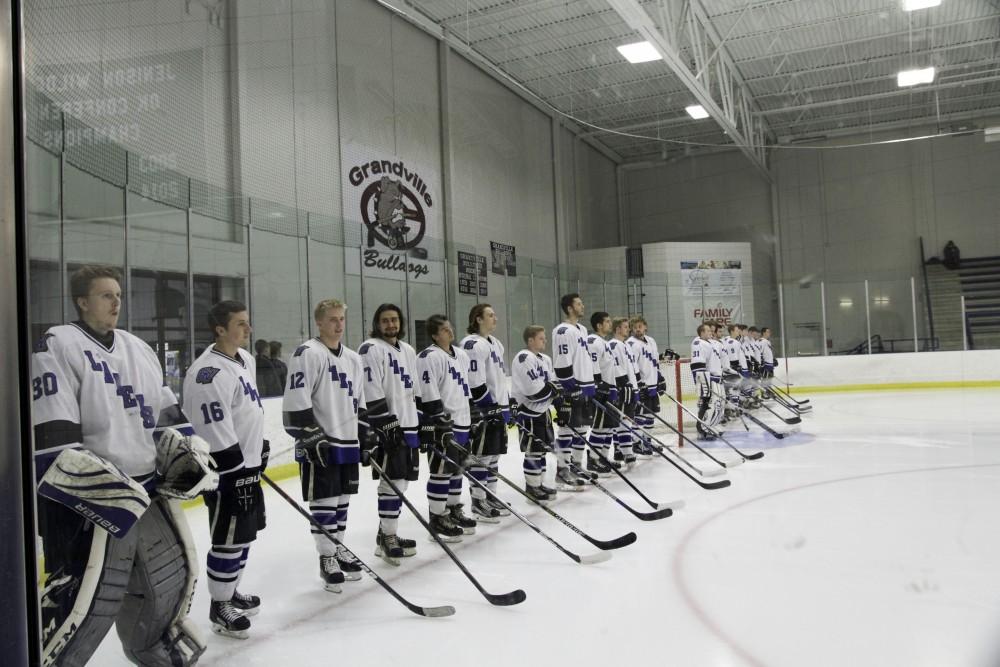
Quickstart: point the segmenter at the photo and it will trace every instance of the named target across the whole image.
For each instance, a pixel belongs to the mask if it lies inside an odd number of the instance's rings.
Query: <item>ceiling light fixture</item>
[[[696,119],[704,119],[709,117],[708,113],[702,105],[693,105],[685,108],[685,110],[691,118]]]
[[[935,77],[935,67],[928,67],[928,68],[908,70],[901,71],[897,73],[897,86],[904,87],[933,82]]]
[[[903,9],[906,11],[913,11],[936,6],[941,5],[941,0],[903,0]]]
[[[629,62],[634,64],[663,59],[661,55],[649,41],[642,41],[640,42],[622,45],[616,48]]]

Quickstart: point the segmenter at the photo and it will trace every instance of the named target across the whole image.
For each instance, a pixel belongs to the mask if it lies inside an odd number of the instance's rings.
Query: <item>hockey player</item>
[[[763,326],[760,330],[760,337],[758,341],[758,345],[761,353],[761,372],[762,384],[766,387],[770,386],[776,364],[771,341],[771,329]]]
[[[208,589],[211,597],[210,616],[213,630],[218,634],[238,638],[246,638],[250,627],[249,617],[259,612],[260,597],[238,592],[237,588],[246,564],[250,546],[266,523],[264,499],[260,484],[260,474],[266,469],[268,448],[264,437],[264,412],[256,384],[256,365],[253,356],[245,350],[252,331],[246,306],[237,301],[221,301],[208,310],[208,324],[216,339],[189,368],[183,384],[185,412],[194,416],[194,431],[209,443],[220,477],[217,491],[204,495],[209,514],[212,546],[207,558]]]
[[[666,391],[666,382],[659,369],[657,344],[653,338],[647,335],[647,323],[642,316],[636,316],[630,322],[632,334],[627,342],[636,360],[640,397],[639,409],[636,416],[636,423],[645,428],[650,428],[655,424],[652,415],[641,413],[658,413],[660,409],[659,396]],[[640,438],[634,445],[636,453],[646,457],[651,456],[652,452]]]
[[[760,346],[758,342],[759,334],[758,327],[751,326],[746,329],[747,332],[743,340],[744,347],[752,377],[760,377],[761,365],[761,353]]]
[[[612,322],[613,337],[608,341],[608,349],[616,360],[616,380],[619,396],[619,407],[629,419],[634,419],[637,405],[640,397],[637,376],[636,364],[626,340],[629,334],[629,320],[625,318],[614,318]],[[633,466],[636,460],[632,445],[632,432],[619,422],[613,436],[616,448],[616,459],[620,456],[626,468]]]
[[[603,404],[608,403],[617,406],[619,401],[617,357],[610,352],[606,339],[611,331],[611,318],[607,312],[599,311],[592,314],[591,323],[594,333],[588,336],[587,343],[595,373],[596,400]],[[615,431],[620,425],[615,412],[596,409],[589,437],[590,445],[606,458],[610,455],[610,449]],[[608,476],[612,474],[611,468],[596,456],[588,452],[587,461],[587,470],[599,476]]]
[[[402,340],[405,334],[405,318],[397,305],[386,303],[376,308],[369,337],[358,350],[364,363],[365,383],[364,390],[369,426],[378,443],[370,456],[399,490],[405,492],[408,482],[417,480],[419,469],[419,428],[416,403],[416,354],[412,347]],[[385,481],[380,480],[378,488],[378,506],[380,525],[376,538],[376,554],[391,565],[399,565],[399,558],[416,555],[416,541],[397,536],[397,527],[402,501]],[[373,469],[373,478],[380,479],[378,473]]]
[[[467,455],[471,425],[470,406],[471,393],[468,382],[469,358],[460,347],[453,346],[455,336],[451,324],[445,315],[432,315],[426,321],[426,332],[434,343],[419,354],[417,365],[419,384],[420,438],[422,447],[427,447],[430,474],[427,484],[430,529],[446,542],[459,542],[463,534],[474,534],[477,522],[464,514],[460,500],[463,480],[463,465]],[[446,460],[441,454],[452,460]]]
[[[329,299],[318,303],[313,312],[319,335],[306,341],[296,349],[288,364],[288,380],[283,399],[284,428],[295,440],[295,457],[299,465],[303,500],[308,501],[312,517],[342,542],[346,530],[350,496],[358,492],[359,464],[370,451],[364,402],[364,370],[360,356],[343,344],[347,306],[339,300]],[[313,525],[312,532],[319,557],[319,572],[327,591],[339,593],[344,580],[360,580],[362,570],[355,559]]]
[[[551,360],[544,352],[546,345],[546,336],[544,328],[536,325],[525,327],[522,337],[526,347],[514,356],[511,369],[511,395],[517,403],[516,419],[520,433],[520,448],[524,453],[523,467],[527,493],[538,502],[544,502],[555,498],[558,490],[544,485],[546,466],[546,449],[555,446],[555,436],[549,407],[561,400],[561,388],[556,382]]]
[[[507,453],[507,427],[512,420],[509,402],[509,393],[504,362],[504,346],[493,334],[497,327],[497,315],[489,304],[479,303],[469,311],[467,334],[459,345],[469,358],[468,380],[473,402],[471,452],[478,460],[469,466],[469,473],[495,493],[498,480],[496,473],[500,455]],[[472,515],[478,522],[497,523],[502,516],[511,514],[504,504],[490,497],[477,484],[470,487]]]
[[[718,400],[721,395],[721,387],[715,387],[722,381],[722,366],[721,359],[710,341],[711,325],[702,323],[697,330],[697,337],[692,341],[691,352],[691,370],[699,395],[697,430],[700,438],[708,440],[714,439],[704,424],[714,425],[721,418],[721,414],[715,414],[722,408]]]
[[[730,324],[728,327],[728,335],[723,338],[723,343],[726,348],[730,367],[733,371],[743,376],[748,370],[746,358],[739,340],[741,333],[739,324]]]
[[[84,666],[114,623],[127,659],[138,664],[169,667],[195,664],[205,648],[205,642],[187,617],[197,573],[195,549],[183,512],[172,498],[191,498],[216,486],[219,477],[211,471],[207,445],[193,433],[172,392],[164,384],[163,371],[154,351],[141,339],[116,327],[121,307],[120,277],[116,269],[86,265],[72,275],[69,288],[79,318],[73,324],[50,327],[34,346],[32,357],[32,412],[35,440],[35,470],[39,476],[38,521],[47,575],[41,603],[43,665]]]
[[[588,427],[592,421],[594,409],[591,400],[595,394],[593,363],[587,347],[587,330],[578,320],[584,315],[584,305],[578,294],[570,293],[561,297],[560,304],[564,317],[563,322],[554,328],[552,338],[554,369],[563,391],[563,400],[558,410],[559,433],[556,442],[557,480],[566,490],[582,490],[586,482],[571,469],[569,461],[574,460],[578,469],[582,469],[585,443],[573,430],[579,431]]]

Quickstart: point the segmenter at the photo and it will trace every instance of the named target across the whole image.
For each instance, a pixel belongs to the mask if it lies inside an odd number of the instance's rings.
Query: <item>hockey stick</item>
[[[666,446],[660,447],[648,442],[647,445],[653,450],[675,467],[687,477],[703,488],[711,490],[724,488],[731,485],[730,480],[722,480],[715,482],[703,482],[692,475],[664,453]],[[631,427],[622,420],[622,424],[628,430],[637,435],[639,434]],[[691,468],[698,470],[683,458],[678,456],[682,462],[686,463]],[[657,442],[661,442],[654,437],[646,435]],[[717,474],[724,472],[720,469]]]
[[[265,474],[261,472],[261,478],[299,513],[303,516],[328,539],[341,548],[357,562],[360,567],[386,591],[413,613],[427,617],[439,617],[450,616],[455,613],[455,608],[449,605],[430,607],[423,607],[409,602],[333,535],[308,512],[303,509],[297,502]]]
[[[669,503],[657,503],[648,498],[613,462],[589,442],[585,443],[597,457],[617,475],[645,501],[654,509],[659,509],[663,507],[676,510],[684,507],[685,504],[683,500],[674,501]]]
[[[741,408],[740,411],[741,418],[745,416],[777,439],[783,439],[787,434],[775,430],[748,412]]]
[[[380,477],[401,500],[413,514],[422,525],[481,594],[492,604],[499,606],[508,606],[521,603],[527,598],[524,591],[519,589],[503,594],[493,594],[486,591],[474,576],[468,570],[442,539],[430,527],[427,521],[399,489],[392,480],[385,475],[383,469],[372,459],[370,464]]]
[[[647,409],[642,409],[645,407],[640,404],[640,408],[648,415],[659,421],[670,429],[699,451],[716,463],[724,468],[733,468],[745,462],[746,457],[741,457],[739,461],[727,462],[719,460],[689,437],[685,435],[678,429],[662,418],[659,414]],[[710,433],[716,434],[709,426]]]
[[[787,409],[799,415],[812,410],[812,406],[808,404],[802,404],[791,402],[795,399],[790,399],[775,389],[777,388],[773,385],[767,388],[767,394],[777,402]]]
[[[503,481],[527,499],[538,506],[555,519],[592,544],[602,550],[613,550],[627,546],[635,542],[637,537],[633,531],[611,540],[599,540],[590,536],[550,508],[533,497],[511,480],[494,469],[494,473],[498,479]],[[457,448],[481,463],[478,458],[471,455],[468,450],[456,445]]]
[[[620,421],[626,428],[635,433],[637,432],[624,423],[625,418],[631,422],[634,428],[650,439],[656,442],[663,447],[670,447],[647,431],[634,420],[616,407],[609,404],[602,404],[595,401],[595,405],[606,414],[608,413],[607,407],[612,409],[620,416]],[[673,431],[689,442],[700,451],[704,453],[712,460],[723,468],[734,467],[742,462],[735,462],[729,466],[718,460],[681,433],[668,424],[667,424]],[[692,464],[684,458],[678,455],[678,458],[690,468],[702,476],[715,476],[723,474],[723,470],[704,471]]]
[[[571,559],[580,564],[592,564],[606,561],[610,559],[613,554],[602,552],[581,556],[567,549],[529,520],[518,512],[508,503],[504,501],[467,470],[462,469],[464,476],[490,496],[505,506],[513,515]],[[455,466],[461,468],[458,464],[439,448],[435,447],[435,451],[442,459]]]
[[[776,386],[777,391],[778,391],[785,396],[790,400],[800,405],[810,404],[810,399],[799,400],[792,396],[787,389],[781,389],[780,386]]]
[[[576,472],[583,479],[593,485],[617,503],[639,519],[645,521],[651,521],[669,517],[673,514],[673,507],[665,507],[653,512],[640,512],[631,507],[619,497],[586,473],[571,459],[569,463],[570,468]],[[549,453],[556,454],[547,444],[532,433],[525,431],[529,436],[541,445]],[[580,433],[572,427],[568,427],[576,433]],[[593,450],[592,444],[587,443],[591,448]],[[681,500],[680,504],[682,507],[683,503]]]
[[[676,400],[673,396],[666,394],[667,397],[676,404],[690,416],[707,428],[710,433],[718,438],[744,459],[749,460],[758,460],[764,457],[764,452],[756,452],[752,454],[746,454],[741,451],[725,438],[722,436],[721,432],[708,425],[696,415],[680,402]],[[738,403],[734,403],[738,410],[739,408]],[[749,429],[744,422],[745,429]],[[727,399],[731,404],[733,401]]]

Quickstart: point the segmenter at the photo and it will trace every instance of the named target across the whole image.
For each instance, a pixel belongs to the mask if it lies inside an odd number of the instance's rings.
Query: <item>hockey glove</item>
[[[658,378],[656,388],[657,393],[662,396],[666,393],[667,389],[666,380],[662,374],[658,373]]]
[[[330,460],[330,456],[333,445],[319,426],[313,425],[303,429],[303,436],[295,442],[294,456],[296,461],[326,468]]]
[[[43,476],[38,488],[38,494],[67,506],[117,538],[125,536],[150,505],[150,498],[142,485],[128,476],[112,463],[87,450],[68,449],[62,451]]]
[[[630,385],[626,384],[619,387],[620,405],[627,405],[633,402],[635,393],[633,387]]]
[[[192,499],[204,492],[215,490],[219,482],[219,476],[214,470],[215,464],[209,454],[210,448],[207,442],[197,435],[185,436],[175,429],[166,427],[157,443],[156,469],[160,477],[156,490],[163,496],[183,500]]]
[[[379,416],[373,416],[369,415],[369,421],[371,430],[376,436],[382,449],[387,453],[403,442],[403,435],[399,423],[398,418],[390,413],[387,413]]]
[[[360,464],[365,467],[370,466],[372,457],[377,453],[375,451],[378,443],[376,434],[371,428],[365,431],[365,438],[359,439],[360,455]]]

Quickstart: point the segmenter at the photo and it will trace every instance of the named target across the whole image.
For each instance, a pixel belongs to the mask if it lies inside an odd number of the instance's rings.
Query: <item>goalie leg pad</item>
[[[114,540],[106,530],[88,525],[78,536],[76,545],[65,545],[67,553],[86,554],[78,561],[69,560],[53,569],[42,597],[43,645],[42,664],[75,667],[86,665],[115,621],[125,595],[133,563],[138,531],[131,531],[126,535]]]
[[[205,648],[205,642],[193,626],[185,622],[197,575],[197,565],[193,558],[194,546],[186,526],[177,526],[185,520],[181,512],[172,512],[167,500],[159,497],[139,523],[135,559],[126,595],[116,621],[117,631],[127,657],[136,664],[158,667],[177,667],[195,664]]]

